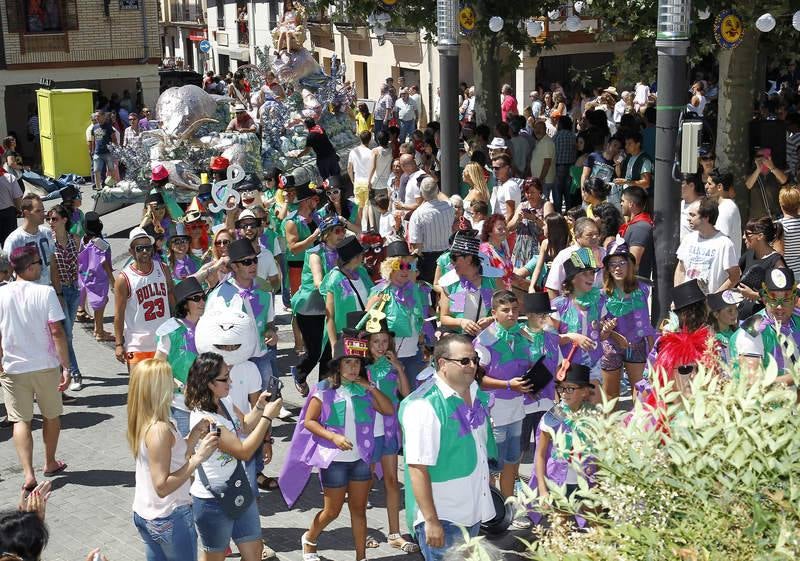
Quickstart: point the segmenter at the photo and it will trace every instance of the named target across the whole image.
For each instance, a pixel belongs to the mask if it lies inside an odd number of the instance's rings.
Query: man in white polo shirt
[[[405,487],[408,528],[415,532],[425,561],[441,561],[447,550],[463,538],[462,528],[472,537],[477,535],[481,522],[491,520],[496,515],[491,496],[488,458],[496,455],[496,446],[491,429],[487,393],[479,389],[475,376],[478,359],[469,336],[450,334],[441,338],[435,346],[433,356],[436,373],[402,402],[399,413],[404,439],[404,454],[407,466]]]
[[[41,275],[42,261],[37,247],[27,245],[14,249],[11,255],[11,263],[17,277],[16,281],[8,284],[0,293],[0,348],[3,352],[0,370],[0,385],[4,391],[9,421],[14,422],[13,439],[24,473],[24,489],[31,492],[37,483],[32,460],[33,444],[31,430],[34,397],[43,419],[43,437],[46,461],[43,468],[44,476],[49,477],[64,470],[67,465],[55,458],[60,431],[60,416],[63,410],[61,394],[69,384],[69,361],[66,337],[63,328],[64,313],[54,289],[50,286],[37,283]]]

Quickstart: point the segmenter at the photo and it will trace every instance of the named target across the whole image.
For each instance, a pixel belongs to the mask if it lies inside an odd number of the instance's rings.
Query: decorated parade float
[[[274,46],[256,50],[258,64],[239,66],[233,86],[223,95],[212,94],[195,85],[169,88],[161,94],[155,106],[159,128],[143,132],[138,143],[126,146],[113,146],[112,153],[126,169],[125,178],[117,183],[109,182],[95,196],[98,208],[143,201],[150,188],[151,169],[161,163],[169,172],[168,188],[178,202],[187,203],[197,194],[200,184],[211,181],[207,174],[212,156],[222,156],[229,161],[233,170],[238,164],[246,173],[258,174],[276,168],[294,176],[298,183],[316,180],[318,176],[313,152],[301,158],[293,157],[305,147],[306,130],[302,121],[311,116],[323,127],[340,156],[345,168],[348,152],[359,142],[354,133],[354,120],[351,108],[355,101],[355,93],[344,82],[345,68],[336,58],[332,61],[330,74],[326,74],[303,45],[305,38],[305,12],[301,4],[288,0],[279,24],[273,32]],[[225,132],[237,104],[242,104],[258,126],[258,132]]]

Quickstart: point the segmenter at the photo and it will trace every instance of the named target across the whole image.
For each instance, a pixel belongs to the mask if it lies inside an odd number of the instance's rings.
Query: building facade
[[[90,88],[107,97],[114,93],[121,95],[127,90],[134,101],[148,105],[154,104],[159,94],[158,64],[161,58],[161,44],[159,30],[158,0],[105,0],[101,3],[82,0],[0,0],[0,135],[14,131],[19,139],[23,154],[30,155],[36,151],[27,136],[27,121],[36,109],[36,94],[41,79],[51,80],[55,88]]]
[[[207,29],[207,2],[203,0],[160,0],[161,44],[165,67],[173,67],[183,70],[192,70],[201,74],[209,68],[209,56],[200,49],[200,42],[208,38]]]
[[[256,48],[262,49],[267,48],[271,50],[272,42],[271,31],[275,28],[282,5],[278,0],[207,0],[208,4],[207,17],[209,38],[212,48],[209,54],[208,68],[223,76],[228,72],[234,72],[238,67],[248,64],[258,64]]]

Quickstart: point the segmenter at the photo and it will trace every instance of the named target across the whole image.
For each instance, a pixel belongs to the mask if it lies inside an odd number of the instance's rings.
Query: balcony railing
[[[202,5],[198,2],[175,2],[170,7],[170,22],[180,22],[205,23],[205,11]]]

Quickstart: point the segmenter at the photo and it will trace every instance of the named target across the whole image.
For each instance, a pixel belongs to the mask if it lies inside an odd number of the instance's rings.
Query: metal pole
[[[456,116],[458,112],[459,54],[458,2],[454,0],[437,0],[437,24],[440,73],[440,154],[441,175],[440,182],[442,192],[448,196],[458,193],[460,180],[458,163],[459,159],[458,142],[458,124]]]
[[[655,265],[654,278],[655,284],[652,305],[652,317],[659,321],[668,314],[671,304],[674,272],[677,264],[677,252],[680,234],[680,186],[673,176],[679,117],[685,107],[687,92],[687,61],[690,0],[659,0],[659,25],[656,44],[658,53],[656,147],[655,153],[654,233]]]

